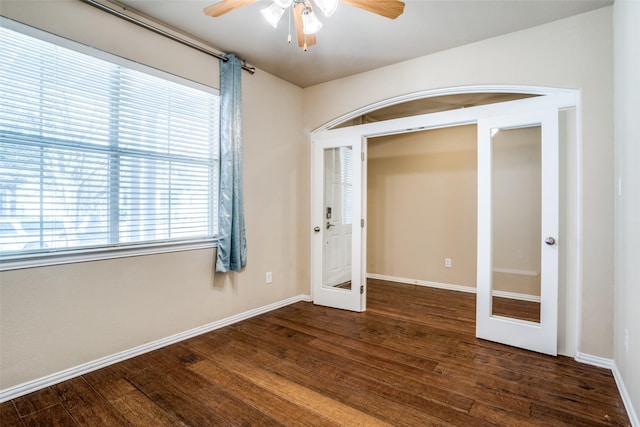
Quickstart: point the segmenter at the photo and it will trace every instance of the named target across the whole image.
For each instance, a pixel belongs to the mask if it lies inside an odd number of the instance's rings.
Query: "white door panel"
[[[312,285],[313,299],[316,304],[356,311],[364,310],[361,288],[364,284],[362,271],[360,267],[362,258],[362,231],[360,226],[362,187],[361,175],[362,171],[361,152],[362,143],[360,137],[313,142],[313,191],[315,195],[312,206],[312,218],[314,231],[312,239]]]
[[[559,174],[558,169],[558,109],[549,109],[478,120],[478,258],[476,336],[482,338],[543,353],[555,355],[557,351],[558,263]]]

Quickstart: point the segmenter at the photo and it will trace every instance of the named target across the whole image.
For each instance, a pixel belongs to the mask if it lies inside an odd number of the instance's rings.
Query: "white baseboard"
[[[47,387],[122,361],[196,336],[201,334],[221,328],[258,315],[298,302],[303,301],[308,302],[312,301],[311,295],[300,295],[251,310],[167,337],[111,355],[98,359],[27,382],[5,389],[0,391],[0,403],[16,398]]]
[[[476,289],[475,287],[460,285],[442,283],[426,281],[414,279],[405,278],[393,276],[383,275],[372,273],[367,273],[367,278],[380,280],[401,283],[435,288],[449,290],[464,292],[469,293],[476,293]]]
[[[611,359],[604,358],[583,353],[577,351],[574,359],[578,362],[612,370],[615,362]]]
[[[509,299],[513,299],[517,300],[541,303],[541,297],[527,294],[518,293],[503,291],[497,291],[495,289],[492,293],[493,296]]]
[[[640,427],[640,421],[636,412],[633,406],[633,404],[626,388],[621,375],[614,360],[613,365],[612,373],[616,382],[619,391],[632,426],[636,427]]]
[[[387,281],[435,288],[470,293],[476,293],[476,288],[471,286],[459,285],[442,283],[392,276],[383,275],[372,273],[367,273],[367,278],[382,280]],[[526,294],[502,291],[493,291],[491,295],[498,297],[534,302],[540,302],[540,297]]]

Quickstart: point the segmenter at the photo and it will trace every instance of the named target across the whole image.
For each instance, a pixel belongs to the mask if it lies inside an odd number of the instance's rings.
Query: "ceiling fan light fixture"
[[[266,20],[269,24],[276,28],[279,21],[284,13],[284,9],[281,7],[274,1],[270,6],[261,10],[261,13]]]
[[[303,33],[309,35],[314,34],[320,30],[322,26],[322,24],[317,17],[311,8],[305,7],[302,12]]]
[[[292,22],[294,23],[297,42],[298,47],[302,47],[304,51],[317,43],[316,35],[323,25],[314,12],[314,7],[321,11],[326,18],[333,15],[337,8],[339,3],[342,2],[389,19],[395,19],[404,12],[405,4],[403,0],[270,0],[268,6],[260,11],[270,25],[276,28],[284,13],[287,9],[289,28],[287,40],[291,44],[292,36]],[[203,9],[205,14],[214,18],[243,7],[256,3],[259,0],[217,0],[215,3]]]
[[[339,0],[314,0],[314,2],[322,12],[323,12],[324,16],[329,17],[335,12],[338,6],[339,2]]]

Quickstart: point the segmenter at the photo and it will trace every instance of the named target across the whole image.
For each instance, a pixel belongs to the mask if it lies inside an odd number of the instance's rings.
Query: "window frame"
[[[110,244],[102,246],[73,248],[62,250],[45,250],[29,253],[13,253],[7,256],[0,254],[0,271],[101,260],[184,251],[217,247],[217,236],[209,238],[187,238],[179,240]],[[135,70],[156,77],[219,96],[219,90],[215,88],[103,51],[41,30],[9,19],[4,17],[0,17],[0,26],[46,42],[109,62],[113,64]],[[217,198],[217,193],[212,196]],[[217,162],[221,161],[217,156]]]

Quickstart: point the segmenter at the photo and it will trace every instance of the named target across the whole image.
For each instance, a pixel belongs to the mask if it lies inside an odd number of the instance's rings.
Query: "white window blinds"
[[[216,236],[218,157],[218,123],[219,96],[215,93],[171,81],[68,49],[4,28],[0,28],[0,190],[0,252],[6,256],[37,252],[182,240],[212,239]]]

